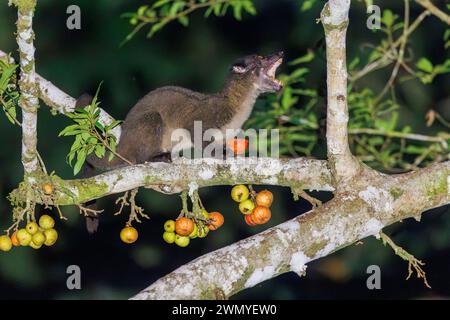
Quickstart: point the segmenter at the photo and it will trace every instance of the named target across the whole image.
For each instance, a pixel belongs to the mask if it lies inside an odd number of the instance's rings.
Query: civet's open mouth
[[[279,58],[279,59],[275,61],[272,65],[267,71],[266,73],[268,77],[270,77],[271,80],[275,82],[279,85],[282,86],[282,82],[275,78],[276,71],[278,67],[282,64],[283,58]]]
[[[277,69],[282,63],[283,61],[283,52],[280,52],[267,57],[267,63],[266,72],[265,72],[267,76],[273,83],[274,90],[279,91],[282,87],[283,86],[280,80],[279,80],[275,78]]]

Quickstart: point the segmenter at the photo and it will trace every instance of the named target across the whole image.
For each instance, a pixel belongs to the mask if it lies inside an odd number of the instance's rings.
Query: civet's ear
[[[232,71],[235,73],[240,74],[245,73],[247,70],[247,68],[241,65],[233,65],[232,67]]]

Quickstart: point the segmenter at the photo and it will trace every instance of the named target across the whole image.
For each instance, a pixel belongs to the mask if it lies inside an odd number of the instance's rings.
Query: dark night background
[[[37,72],[75,98],[83,92],[94,93],[99,81],[104,81],[100,96],[101,106],[118,119],[123,119],[131,106],[144,94],[159,86],[174,84],[201,91],[213,91],[220,88],[229,63],[237,57],[250,53],[268,53],[284,49],[287,61],[303,54],[322,40],[323,32],[321,25],[314,23],[320,12],[320,5],[305,13],[300,12],[298,1],[255,1],[258,13],[254,18],[246,15],[240,23],[230,16],[204,19],[201,13],[194,14],[188,29],[175,23],[165,28],[152,39],[145,39],[145,31],[121,48],[119,44],[131,29],[127,20],[119,18],[123,12],[135,10],[145,0],[79,0],[39,0],[34,24]],[[294,202],[287,188],[268,187],[275,195],[272,219],[268,225],[254,228],[247,227],[229,195],[230,187],[217,187],[201,190],[200,194],[207,209],[223,212],[226,222],[224,226],[204,239],[192,241],[188,249],[165,244],[162,239],[163,221],[177,217],[182,203],[177,195],[167,196],[142,188],[137,199],[152,219],[137,226],[141,238],[133,245],[124,245],[119,238],[119,232],[127,218],[126,214],[114,217],[116,196],[101,199],[101,206],[105,208],[98,233],[93,236],[88,235],[82,218],[75,207],[62,208],[69,221],[56,221],[60,237],[55,246],[36,251],[29,248],[16,248],[8,253],[0,253],[0,299],[126,299],[179,266],[203,254],[227,245],[296,216],[310,208],[306,201]],[[396,242],[427,263],[425,269],[432,289],[428,289],[416,277],[406,282],[407,264],[375,238],[365,239],[361,245],[353,245],[324,259],[309,264],[306,277],[301,278],[290,272],[236,295],[234,299],[259,299],[372,298],[377,299],[450,297],[450,215],[448,206],[424,215],[421,224],[411,219],[386,229]],[[0,115],[0,224],[4,230],[11,222],[11,209],[5,197],[21,180],[23,174],[20,160],[21,132]],[[72,178],[72,170],[64,160],[73,139],[57,137],[57,133],[71,122],[65,116],[53,116],[42,103],[39,115],[39,148],[48,168],[65,178]],[[402,121],[411,124],[418,133],[427,133],[423,118],[426,112],[448,97],[449,76],[439,76],[432,85],[410,84],[402,88]],[[411,40],[418,55],[425,55],[433,61],[443,61],[448,54],[442,47],[443,24],[430,16]],[[365,7],[354,0],[351,13],[348,41],[348,58],[361,53],[362,44],[378,39],[365,26]],[[0,5],[0,49],[17,54],[14,38],[16,10],[3,1]],[[66,287],[66,267],[72,264],[80,265],[82,272],[82,290],[69,291]],[[366,287],[366,267],[372,264],[380,265],[382,273],[382,290],[369,291]],[[69,4],[78,4],[82,11],[82,30],[68,30],[65,26],[67,16],[66,9]],[[367,85],[380,89],[386,81],[389,74],[379,72],[367,79]],[[318,86],[325,71],[324,64],[317,64],[307,79]],[[401,1],[377,1],[381,5],[385,4],[401,15]],[[331,194],[314,194],[328,200]]]

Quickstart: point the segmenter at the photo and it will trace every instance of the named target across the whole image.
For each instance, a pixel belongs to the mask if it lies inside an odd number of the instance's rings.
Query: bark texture
[[[328,0],[320,16],[325,32],[327,51],[327,78],[328,94],[327,135],[328,161],[308,159],[237,158],[224,161],[210,159],[194,160],[180,160],[173,163],[151,163],[118,169],[87,179],[64,180],[55,175],[50,176],[38,170],[36,146],[36,116],[39,96],[48,106],[61,113],[71,113],[74,109],[76,100],[34,72],[34,57],[33,34],[31,26],[36,0],[14,0],[19,12],[17,40],[21,58],[21,105],[23,112],[23,146],[22,159],[28,179],[10,194],[16,203],[27,202],[66,205],[78,204],[108,195],[134,189],[143,186],[167,193],[174,193],[183,190],[193,191],[199,188],[217,185],[230,185],[239,183],[289,186],[296,192],[304,189],[330,191],[334,192],[334,198],[320,207],[261,233],[200,257],[163,277],[136,295],[131,299],[212,299],[229,296],[285,272],[291,271],[303,276],[308,262],[318,259],[368,236],[377,236],[384,227],[407,218],[413,217],[419,220],[423,211],[450,203],[450,161],[439,163],[424,169],[398,175],[385,175],[367,167],[351,154],[348,142],[347,70],[346,65],[346,37],[350,0]],[[51,182],[55,188],[52,196],[45,195],[36,187],[45,182]],[[106,125],[114,119],[102,109],[101,121]],[[419,3],[438,14],[429,1],[415,0]],[[115,136],[120,138],[120,127],[116,127]]]

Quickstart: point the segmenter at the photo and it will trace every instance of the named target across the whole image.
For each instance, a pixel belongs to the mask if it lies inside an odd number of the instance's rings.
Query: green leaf
[[[79,135],[83,141],[87,141],[90,137],[92,137],[89,132],[84,132]]]
[[[311,62],[314,58],[315,57],[314,53],[315,52],[309,49],[308,50],[307,54],[304,55],[298,58],[293,60],[294,61],[289,62],[289,65],[295,66],[296,65],[303,63]]]
[[[102,131],[102,132],[105,131],[105,127],[98,121],[95,122],[95,127]]]
[[[98,141],[96,137],[90,136],[86,141],[88,145],[93,145],[97,144]]]
[[[108,159],[108,161],[111,161],[114,157],[114,153],[112,153],[117,151],[116,150],[116,141],[114,137],[113,136],[109,139],[108,144],[109,142],[109,147],[110,147],[113,152],[112,152],[110,152]]]
[[[77,160],[74,167],[74,175],[76,175],[81,169],[85,161],[87,155],[85,150],[80,150],[77,154]]]
[[[396,19],[396,15],[394,15],[392,11],[388,9],[387,9],[383,11],[383,15],[381,20],[387,27],[391,27]]]
[[[370,63],[375,61],[376,60],[377,60],[383,56],[383,52],[379,49],[381,48],[375,48],[371,53],[369,56],[368,62]]]
[[[436,65],[434,68],[434,73],[439,74],[444,74],[450,72],[450,59],[448,59],[442,64]]]
[[[311,89],[294,89],[293,88],[292,93],[299,95],[301,95],[313,98],[317,97],[317,90]]]
[[[449,40],[450,38],[450,29],[446,29],[446,31],[444,33],[444,37],[443,37],[445,41]]]
[[[67,162],[71,167],[72,163],[72,162],[76,154],[76,152],[70,152],[67,157]]]
[[[79,125],[75,124],[73,125],[71,125],[63,129],[58,135],[59,137],[62,136],[66,136],[68,132],[69,133],[73,131],[78,130],[79,130]]]
[[[220,13],[220,16],[225,16],[226,13],[230,5],[231,4],[226,2],[223,6]]]
[[[385,140],[384,138],[377,136],[379,137],[372,137],[368,139],[368,143],[373,146],[378,146],[383,144]]]
[[[242,20],[242,6],[239,4],[233,6],[233,15],[235,19],[239,21]]]
[[[393,131],[396,127],[398,122],[398,118],[399,116],[398,112],[393,112],[390,119],[387,121],[386,126],[386,131]]]
[[[422,147],[413,145],[408,145],[405,149],[405,153],[412,154],[421,154],[427,151],[427,149],[426,147]]]
[[[9,112],[6,112],[5,114],[8,120],[13,124],[15,124],[15,120],[16,118],[12,116],[11,116]]]
[[[417,68],[421,70],[426,72],[431,73],[433,72],[433,68],[434,68],[432,63],[426,58],[422,57],[416,64]]]
[[[108,128],[108,130],[112,130],[113,129],[122,123],[124,121],[118,120],[114,120],[111,124],[107,126]]]
[[[213,9],[213,11],[214,15],[219,16],[222,8],[222,4],[220,3],[218,3],[212,7]]]
[[[97,119],[99,116],[101,112],[100,108],[95,108],[95,112],[93,114],[95,119]],[[98,105],[97,103],[96,107]]]
[[[295,70],[289,75],[289,79],[292,81],[299,81],[303,76],[309,72],[309,69],[307,68],[300,68]]]
[[[162,22],[155,24],[151,27],[150,32],[146,35],[150,38],[157,32],[163,28],[166,23]]]
[[[148,5],[144,5],[140,7],[139,8],[137,11],[137,15],[139,16],[143,16],[148,8]]]
[[[105,154],[106,150],[105,146],[101,145],[99,145],[95,147],[95,155],[99,158],[103,158]]]
[[[254,6],[252,1],[250,0],[248,1],[243,2],[243,7],[245,11],[251,15],[256,15],[256,10]]]
[[[290,87],[286,87],[283,93],[281,101],[281,104],[283,108],[283,110],[285,110],[289,109],[292,105],[296,103],[297,99],[292,95],[292,88]]]
[[[170,5],[168,4],[165,5],[160,8],[159,14],[161,17],[165,17],[169,15],[170,9]]]
[[[301,7],[301,11],[304,12],[311,9],[313,7],[317,0],[304,0]]]
[[[156,1],[152,6],[152,8],[157,8],[162,6],[170,2],[171,1],[173,0],[158,0],[160,1]]]
[[[95,94],[89,107],[93,111],[98,104],[97,102],[99,93],[102,85],[103,83],[103,79],[98,86]]]
[[[212,7],[211,5],[205,12],[204,17],[207,18],[210,16],[214,9],[213,5]]]
[[[349,64],[348,68],[350,71],[355,69],[360,62],[360,58],[356,56]]]
[[[316,135],[314,134],[309,135],[305,134],[293,133],[295,134],[289,134],[289,139],[292,140],[307,142],[312,141],[316,141],[317,139]]]
[[[9,83],[11,78],[15,71],[18,66],[19,65],[11,64],[6,64],[5,62],[1,61],[0,62],[0,69],[2,72],[0,79],[0,89],[1,89],[0,93],[2,93],[6,88]]]
[[[182,16],[178,18],[178,22],[184,26],[185,27],[187,27],[189,24],[189,18],[186,16]]]
[[[178,1],[174,2],[169,11],[169,15],[171,16],[175,16],[177,13],[183,9],[186,3],[183,1]]]
[[[72,145],[70,150],[71,152],[74,151],[82,145],[82,140],[80,135],[77,135],[75,138],[74,143]]]
[[[4,111],[7,118],[12,124],[15,124],[16,119],[17,115],[17,113],[15,105],[11,105],[13,106],[3,106]]]
[[[430,73],[417,72],[416,75],[420,80],[423,84],[427,84],[432,83],[433,79],[434,79],[434,75]]]

